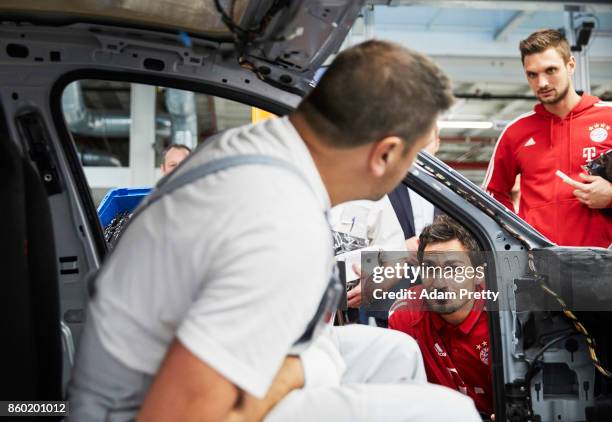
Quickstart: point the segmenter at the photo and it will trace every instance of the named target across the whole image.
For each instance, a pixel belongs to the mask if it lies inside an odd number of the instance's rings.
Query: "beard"
[[[569,83],[568,83],[563,91],[562,91],[557,95],[551,99],[543,99],[538,95],[537,97],[539,101],[543,104],[556,104],[563,100],[568,94],[570,86]]]
[[[439,314],[450,314],[455,312],[461,309],[470,300],[462,300],[453,299],[449,300],[427,300],[427,303],[429,310]]]
[[[468,298],[463,299],[457,298],[451,299],[453,298],[445,299],[426,299],[427,307],[428,305],[429,310],[435,312],[439,314],[450,314],[455,312],[462,308],[466,303],[470,301]],[[437,289],[428,290],[429,293],[447,293],[449,289],[443,288]]]

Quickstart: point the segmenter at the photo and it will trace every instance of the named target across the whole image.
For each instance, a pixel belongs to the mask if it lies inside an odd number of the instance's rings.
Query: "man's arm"
[[[299,357],[287,357],[275,377],[265,397],[260,400],[241,391],[228,380],[194,355],[176,339],[170,349],[145,399],[138,417],[138,421],[187,421],[194,420],[241,422],[261,421],[270,410],[290,392],[304,385],[304,373]]]
[[[304,370],[300,358],[296,356],[288,356],[284,361],[282,366],[276,375],[265,397],[261,400],[245,393],[236,407],[231,412],[228,417],[226,422],[257,422],[262,421],[267,414],[271,411],[273,407],[292,391],[304,387]]]
[[[405,279],[394,271],[391,277],[385,277],[381,283],[373,283],[373,274],[364,274],[359,266],[354,266],[353,270],[360,275],[360,282],[356,287],[347,293],[347,297],[349,301],[349,306],[353,307],[351,300],[355,301],[358,297],[358,302],[360,307],[364,298],[369,301],[374,300],[374,290],[379,289],[383,291],[389,291],[394,288],[397,284]],[[381,261],[380,265],[385,268],[389,267],[393,268],[398,264],[402,266],[405,264],[412,265],[419,265],[416,261],[416,252],[406,252],[401,256],[397,256],[387,260]],[[352,292],[358,288],[358,295]]]
[[[364,297],[369,300],[373,299],[373,293],[375,289],[380,289],[384,291],[390,290],[396,286],[403,279],[395,276],[387,278],[386,276],[382,283],[374,283],[372,280],[372,274],[366,274],[362,273],[361,268],[358,264],[353,264],[353,271],[360,276],[360,281],[356,286],[347,292],[347,303],[349,308],[358,308],[362,306]],[[398,263],[403,264],[405,259],[394,261],[393,264]],[[394,266],[386,262],[385,267],[390,266]]]
[[[510,150],[509,146],[510,140],[504,130],[497,143],[487,171],[483,185],[483,189],[489,193],[497,200],[511,210],[514,211],[514,207],[512,203],[511,194],[518,172],[518,167],[514,156]]]
[[[221,421],[225,420],[240,398],[240,391],[229,381],[211,367],[196,357],[176,339],[170,347],[166,356],[146,396],[137,419],[139,421],[193,421],[191,420]]]

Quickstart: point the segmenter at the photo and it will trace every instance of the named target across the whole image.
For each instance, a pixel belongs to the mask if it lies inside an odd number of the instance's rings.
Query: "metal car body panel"
[[[218,13],[214,0],[195,2],[186,0],[128,1],[111,0],[102,3],[92,0],[75,2],[63,0],[36,0],[28,2],[8,1],[0,3],[0,17],[24,25],[35,23],[44,25],[64,26],[76,23],[97,23],[98,34],[105,33],[103,26],[124,27],[123,35],[111,30],[107,37],[101,34],[99,40],[105,43],[106,52],[98,53],[98,61],[109,53],[130,54],[131,47],[112,36],[127,37],[136,42],[131,36],[141,34],[132,29],[152,29],[156,31],[156,42],[176,49],[176,54],[183,55],[182,65],[189,67],[200,64],[207,55],[206,51],[197,51],[195,44],[204,39],[218,42],[220,52],[236,56],[240,65],[253,71],[257,78],[304,95],[312,85],[315,72],[329,56],[337,51],[361,10],[364,1],[303,0],[227,1],[218,3],[235,29],[230,31]],[[161,63],[150,62],[153,67]]]

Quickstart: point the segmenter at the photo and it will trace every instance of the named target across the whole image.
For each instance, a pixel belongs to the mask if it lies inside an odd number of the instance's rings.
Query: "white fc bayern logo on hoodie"
[[[608,130],[610,130],[610,126],[604,123],[600,123],[602,124],[597,123],[589,127],[591,141],[596,142],[601,142],[605,141],[608,137]]]

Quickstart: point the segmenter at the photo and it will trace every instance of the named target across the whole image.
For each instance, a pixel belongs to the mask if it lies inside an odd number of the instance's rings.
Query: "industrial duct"
[[[86,107],[79,80],[75,81],[65,88],[62,98],[62,102],[64,117],[70,130],[75,134],[97,137],[125,137],[129,136],[130,125],[131,119],[129,115],[91,110]],[[166,137],[171,136],[171,143],[185,144],[191,148],[197,146],[197,119],[194,92],[172,89],[166,89],[165,102],[171,116],[156,116],[156,135]]]
[[[167,89],[165,93],[165,99],[166,107],[169,113],[171,121],[172,143],[185,145],[193,149],[197,146],[197,119],[195,97],[193,92],[175,89]]]
[[[115,156],[104,151],[92,150],[88,150],[86,151],[82,151],[79,153],[81,160],[82,166],[109,167],[121,167],[121,161]]]

